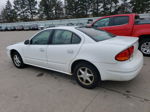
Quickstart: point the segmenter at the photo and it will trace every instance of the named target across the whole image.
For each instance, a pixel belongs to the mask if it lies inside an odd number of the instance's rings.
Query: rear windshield
[[[99,41],[101,41],[109,39],[114,37],[116,36],[105,31],[93,28],[78,28],[76,29],[84,33],[93,39],[98,42]]]

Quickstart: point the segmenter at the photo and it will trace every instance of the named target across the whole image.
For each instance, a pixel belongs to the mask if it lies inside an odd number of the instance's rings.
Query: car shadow
[[[61,78],[62,79],[69,80],[71,83],[76,84],[76,82],[73,76],[74,75],[68,75],[64,73],[62,73],[55,71],[41,68],[29,65],[28,64],[27,69],[32,70],[36,72],[36,77],[40,77],[39,78],[44,76],[49,77],[51,76],[55,79],[60,79]]]
[[[46,75],[48,77],[52,76],[53,78],[57,79],[61,78],[69,81],[74,84],[77,84],[73,75],[69,75],[62,73],[51,70],[41,68],[29,65],[28,66],[27,68],[31,70],[33,70],[37,72],[36,75],[36,77],[41,77]],[[98,88],[112,89],[115,88],[113,89],[119,88],[123,89],[124,88],[130,88],[130,84],[131,86],[134,81],[135,80],[133,80],[129,81],[122,81],[124,82],[118,81],[103,81],[99,83]],[[128,91],[130,90],[126,90],[124,91]]]

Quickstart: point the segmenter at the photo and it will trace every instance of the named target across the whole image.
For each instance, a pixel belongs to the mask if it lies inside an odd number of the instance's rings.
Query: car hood
[[[18,43],[8,46],[7,49],[13,49],[13,48],[24,44],[24,42],[18,42]]]
[[[15,44],[12,45],[19,45],[17,44],[21,45],[19,44],[24,44],[24,42],[19,42]]]

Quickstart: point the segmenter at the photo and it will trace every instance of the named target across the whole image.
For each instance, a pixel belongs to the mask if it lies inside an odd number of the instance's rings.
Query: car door
[[[101,19],[94,23],[93,26],[95,26],[99,29],[102,29],[116,35],[127,36],[129,36],[130,35],[132,31],[132,27],[128,27],[130,26],[129,23],[129,16],[113,16],[115,17],[110,17]]]
[[[79,36],[72,32],[67,30],[56,29],[54,32],[53,37],[51,41],[51,45],[49,45],[47,51],[48,63],[48,67],[51,69],[57,70],[59,71],[66,72],[68,71],[69,63],[74,59],[78,52],[81,46],[81,38]]]
[[[29,45],[25,45],[23,49],[24,57],[26,63],[39,66],[43,67],[47,67],[47,49],[49,41],[50,36],[52,32],[52,30],[47,30],[43,31],[34,36],[30,41],[30,44]]]

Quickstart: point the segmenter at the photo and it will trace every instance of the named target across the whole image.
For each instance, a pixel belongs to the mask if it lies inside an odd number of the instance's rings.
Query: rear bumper
[[[130,80],[134,78],[138,75],[141,70],[143,66],[143,56],[141,52],[139,50],[134,57],[130,60],[126,62],[119,62],[115,64],[100,64],[102,63],[97,64],[97,66],[101,76],[101,80],[106,80],[121,81],[126,81]]]

